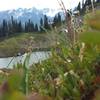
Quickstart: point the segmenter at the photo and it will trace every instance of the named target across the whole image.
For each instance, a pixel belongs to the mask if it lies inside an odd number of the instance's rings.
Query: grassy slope
[[[30,37],[32,37],[33,41],[32,39],[32,44],[33,50],[42,49],[43,50],[45,48],[49,48],[52,44],[53,46],[53,41],[52,43],[50,37],[52,36],[50,34],[42,33],[32,33],[34,34],[30,33],[23,33],[23,34],[12,36],[14,37],[10,37],[6,39],[1,40],[0,45],[0,57],[12,56],[17,55],[18,52],[24,53],[27,49],[29,46]]]

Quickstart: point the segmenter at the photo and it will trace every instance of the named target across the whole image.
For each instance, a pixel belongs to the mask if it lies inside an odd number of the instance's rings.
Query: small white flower
[[[64,28],[60,31],[68,33],[68,30]]]
[[[72,61],[70,59],[66,59],[68,60],[66,61],[70,63]]]
[[[72,70],[69,71],[70,74],[76,76],[74,77],[79,78],[79,76]]]
[[[62,80],[58,77],[59,78],[54,79],[56,83],[56,85],[60,85],[62,82]]]
[[[57,42],[57,45],[60,45],[60,42]]]
[[[85,47],[85,43],[83,41],[82,46],[83,49]]]
[[[42,68],[43,73],[44,72],[44,68]]]
[[[68,31],[69,30],[65,29],[65,32],[68,33]]]
[[[64,76],[67,76],[68,74],[68,72],[64,73]]]
[[[75,74],[73,70],[70,70],[69,73],[73,75]]]

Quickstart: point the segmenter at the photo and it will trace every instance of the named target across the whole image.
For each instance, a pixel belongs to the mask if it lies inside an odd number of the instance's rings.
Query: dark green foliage
[[[33,22],[29,19],[27,23],[26,21],[24,26],[21,21],[18,21],[13,18],[13,16],[11,16],[11,20],[8,21],[4,20],[3,21],[0,26],[0,36],[3,37],[8,37],[8,35],[9,35],[17,33],[30,32],[38,31],[37,26],[38,28],[38,25],[36,25],[36,27],[35,27]],[[36,28],[36,29],[35,30],[35,28]]]
[[[44,28],[46,29],[50,29],[50,27],[48,22],[48,18],[45,14],[44,16]]]
[[[35,24],[34,31],[37,32],[38,32],[38,26],[39,25]]]
[[[17,20],[14,20],[13,17],[14,16],[12,16],[10,21],[4,20],[3,21],[1,24],[0,29],[0,36],[3,37],[8,37],[8,35],[15,33],[19,33],[23,31],[23,29],[21,21],[17,22]]]
[[[2,31],[4,34],[2,35],[6,36],[8,29],[6,20],[3,20]]]
[[[40,20],[40,31],[43,32],[44,30],[43,29],[44,25],[42,17]]]
[[[77,7],[77,9],[80,13],[81,11],[81,4],[80,1]]]
[[[40,21],[40,25],[39,27],[37,23],[33,24],[35,23],[31,20],[30,19],[24,23],[20,22],[22,21],[17,21],[17,20],[13,18],[13,16],[10,17],[12,18],[8,21],[4,19],[0,25],[0,37],[7,37],[16,33],[19,34],[17,33],[31,32],[40,32],[38,31],[43,32],[44,32],[45,29],[50,30],[51,26],[60,26],[62,21],[61,19],[61,15],[58,13],[57,17],[56,15],[53,21],[54,23],[54,24],[51,22],[49,22],[48,18],[45,14],[44,17],[44,19],[41,18]]]
[[[29,18],[28,22],[25,23],[25,32],[34,32],[34,24]]]
[[[19,33],[23,31],[22,24],[20,20],[17,27],[17,30]]]
[[[53,20],[53,27],[56,26],[60,26],[62,22],[60,13],[57,13],[59,14],[55,16]]]

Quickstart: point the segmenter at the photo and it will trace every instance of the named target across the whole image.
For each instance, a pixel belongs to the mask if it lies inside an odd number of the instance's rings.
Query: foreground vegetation
[[[100,34],[100,22],[99,24],[100,18],[99,20],[100,15],[100,11],[96,11],[95,13],[90,13],[85,16],[85,22],[84,31],[81,33],[79,33],[79,40],[77,41],[73,44],[69,43],[67,38],[64,39],[65,35],[63,33],[58,36],[58,40],[59,42],[56,46],[52,51],[52,57],[49,59],[39,64],[33,65],[31,68],[29,76],[29,90],[34,91],[40,94],[45,95],[52,97],[53,100],[99,100],[100,98],[100,90],[99,92],[100,86],[100,42],[100,38],[99,40]]]

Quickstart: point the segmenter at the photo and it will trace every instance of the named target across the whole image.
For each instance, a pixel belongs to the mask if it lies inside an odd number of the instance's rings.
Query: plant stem
[[[26,69],[26,75],[25,79],[26,85],[26,97],[28,94],[28,69]]]

